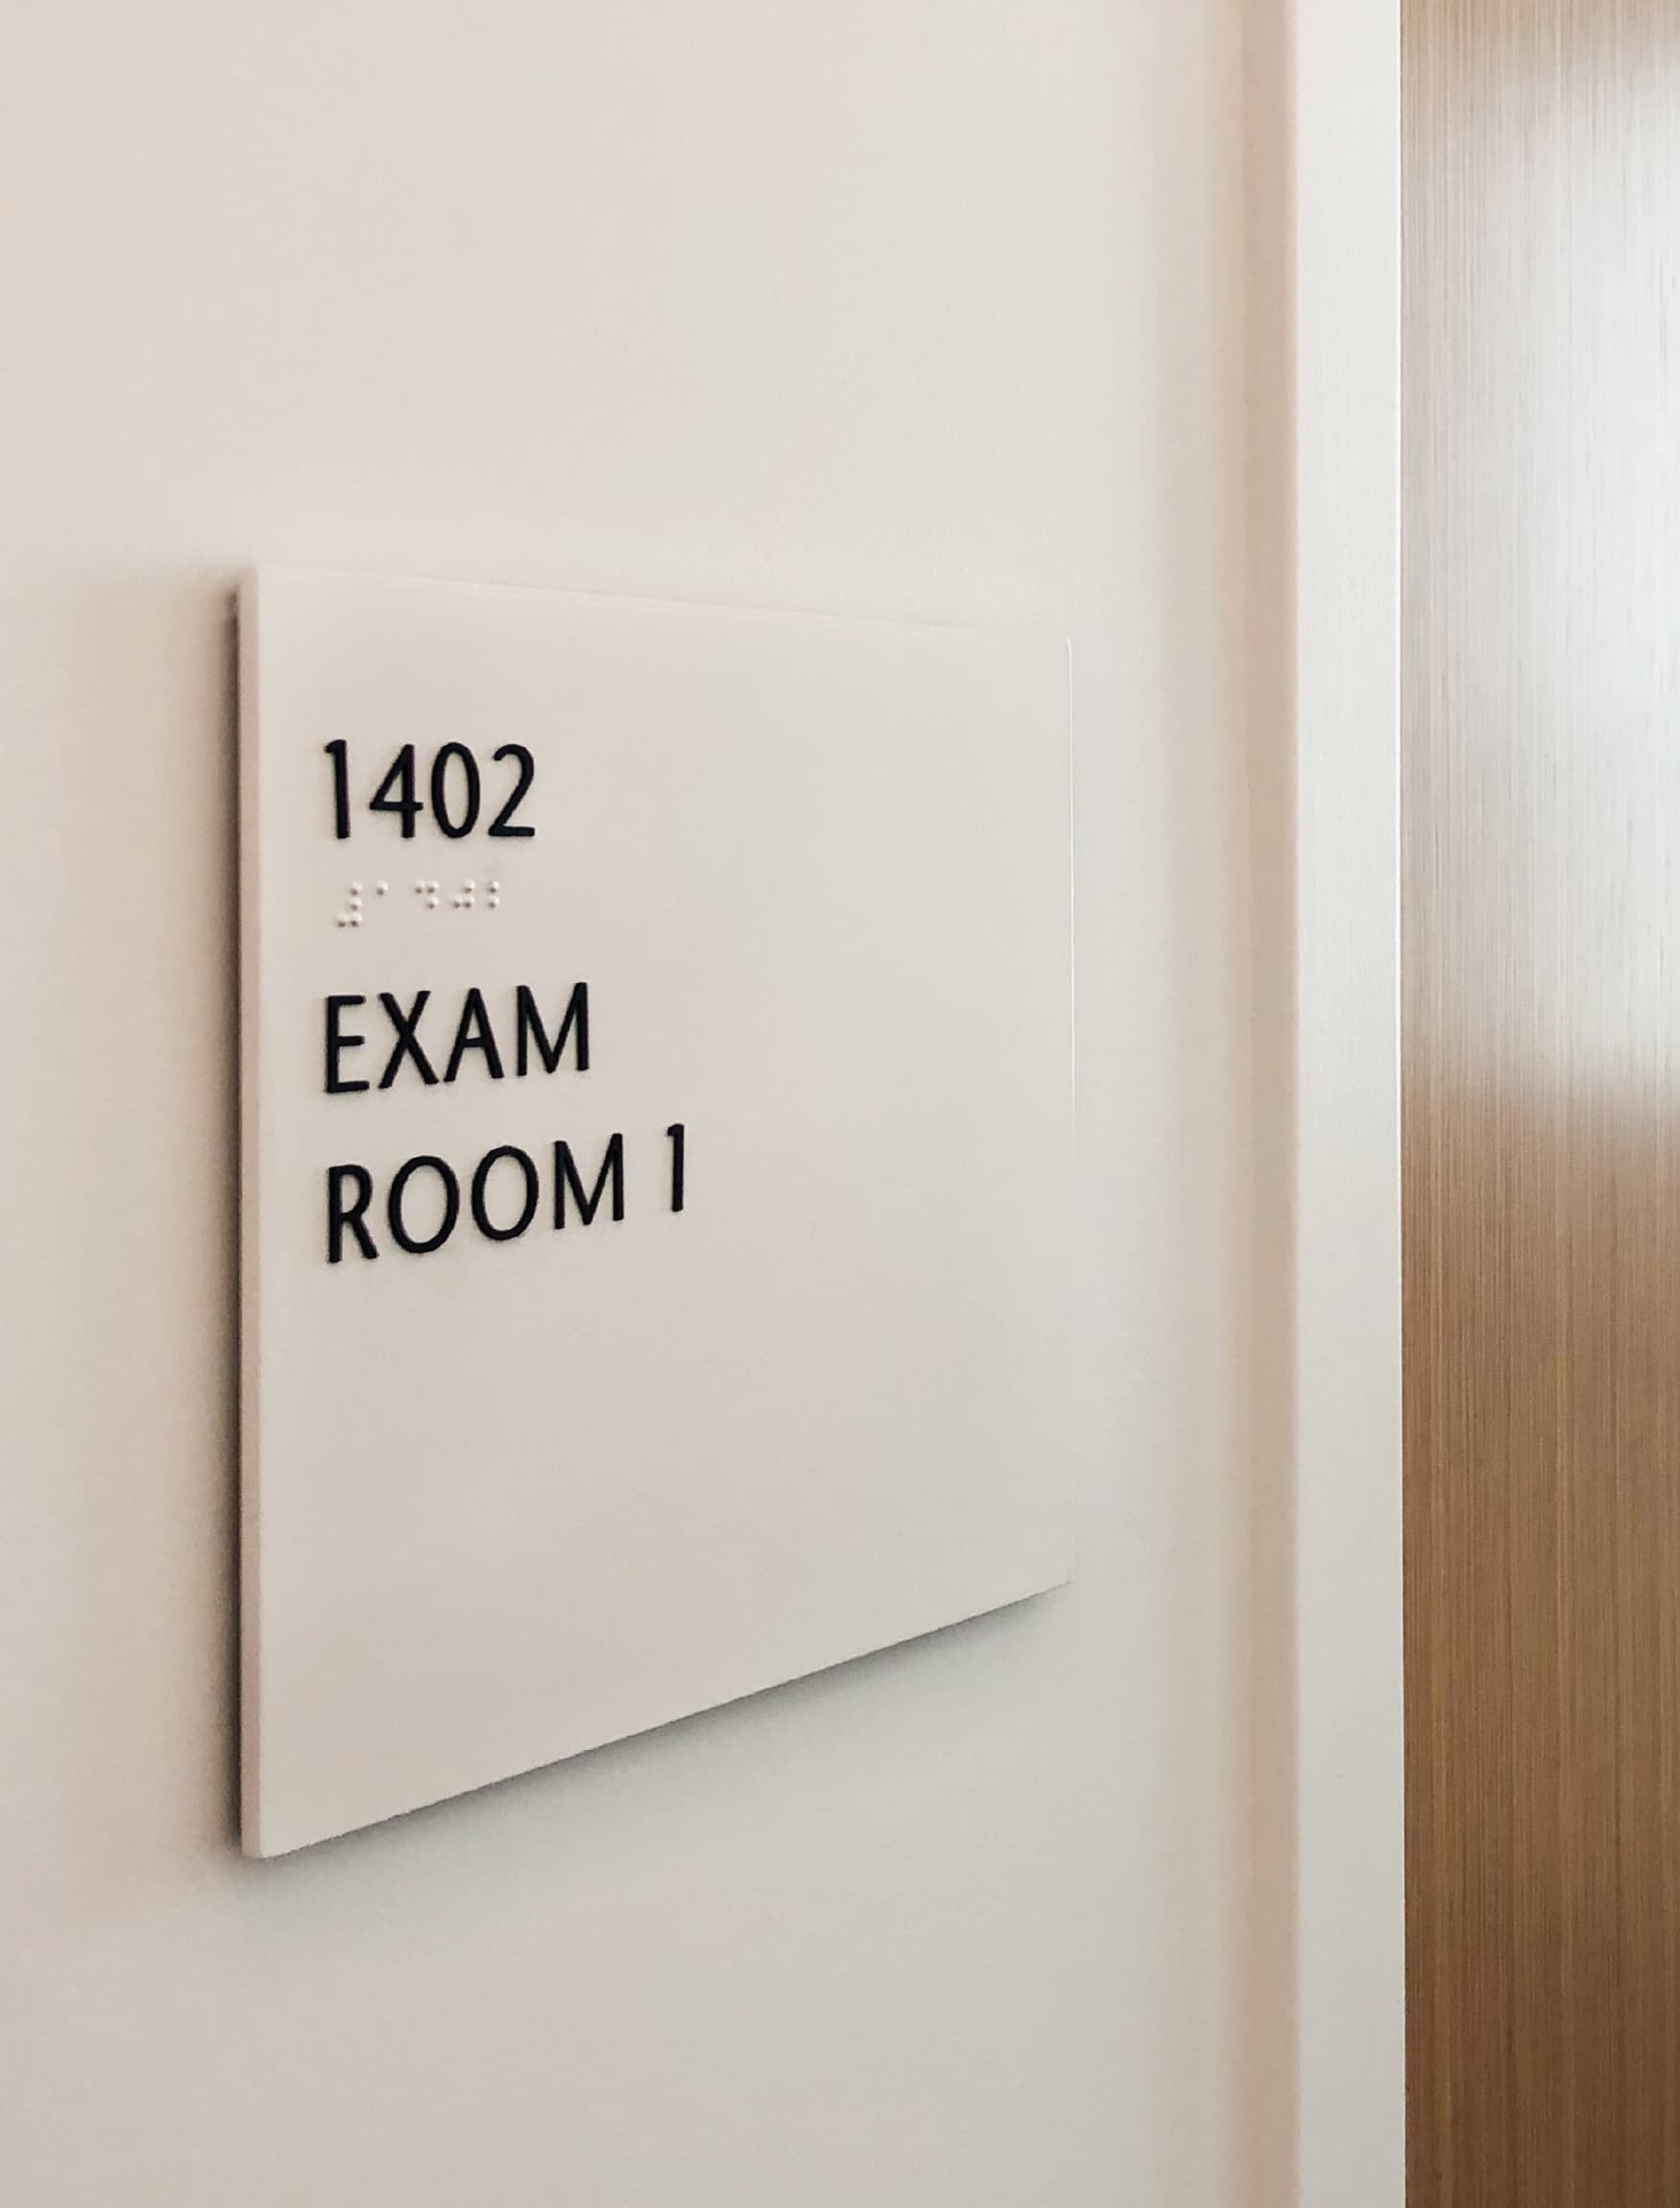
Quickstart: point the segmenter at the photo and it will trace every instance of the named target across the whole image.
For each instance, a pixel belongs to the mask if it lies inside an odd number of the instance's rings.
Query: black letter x
[[[380,1003],[396,1032],[397,1041],[379,1081],[379,1089],[383,1091],[392,1086],[404,1057],[411,1057],[424,1084],[436,1085],[438,1078],[420,1044],[415,1032],[430,995],[429,989],[418,992],[410,1010],[405,1014],[396,998],[388,993],[380,993]]]

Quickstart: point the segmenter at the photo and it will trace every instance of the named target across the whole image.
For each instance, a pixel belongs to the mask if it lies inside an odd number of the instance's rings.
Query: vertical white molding
[[[1399,1153],[1400,96],[1398,0],[1296,0],[1296,1602],[1298,1603],[1298,2197],[1302,2208],[1397,2208],[1404,2201],[1404,1685],[1402,1622],[1401,1247]]]

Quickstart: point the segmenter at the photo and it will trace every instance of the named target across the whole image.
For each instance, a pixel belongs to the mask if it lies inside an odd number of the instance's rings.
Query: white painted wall
[[[1240,1872],[1252,1771],[1241,1751],[1249,1230],[1243,741],[1241,95],[1236,0],[58,0],[10,10],[0,36],[0,686],[6,1052],[0,1513],[0,2168],[28,2208],[1211,2208],[1236,2198]],[[232,1846],[233,1085],[229,577],[252,558],[888,614],[1054,618],[1076,638],[1083,1220],[1078,1581],[1074,1592],[273,1866],[243,1863]]]

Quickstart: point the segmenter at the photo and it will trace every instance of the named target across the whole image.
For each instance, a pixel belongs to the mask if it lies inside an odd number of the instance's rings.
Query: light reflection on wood
[[[1680,2197],[1680,3],[1661,0],[1406,0],[1405,1092],[1410,2200],[1419,2208],[1672,2208]]]

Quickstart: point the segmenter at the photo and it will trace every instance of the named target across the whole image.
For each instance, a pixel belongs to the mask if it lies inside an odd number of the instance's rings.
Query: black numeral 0
[[[440,749],[433,762],[430,778],[431,809],[439,828],[446,838],[459,839],[470,833],[477,824],[481,800],[480,777],[476,759],[468,748],[457,742],[450,742]],[[448,769],[451,759],[459,762],[465,778],[466,806],[464,816],[458,819],[451,814],[448,804]]]

